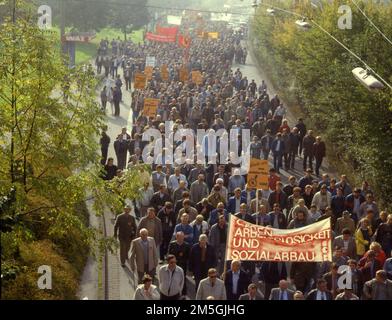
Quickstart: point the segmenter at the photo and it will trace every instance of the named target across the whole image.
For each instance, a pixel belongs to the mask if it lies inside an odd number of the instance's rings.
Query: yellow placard
[[[192,82],[196,83],[198,85],[202,84],[203,80],[203,77],[200,71],[192,71]]]
[[[247,177],[247,182],[248,186],[255,189],[259,189],[268,190],[269,188],[268,183],[268,179],[269,169],[268,160],[263,160],[252,158],[250,160],[250,164],[249,171]]]
[[[150,118],[155,118],[155,117],[157,113],[157,109],[160,101],[159,99],[149,98],[145,98],[144,101],[144,105],[142,114],[147,117]]]
[[[146,78],[148,81],[152,79],[153,69],[153,67],[151,66],[146,66],[144,71],[144,75],[145,74],[147,78]]]
[[[140,73],[136,73],[135,76],[134,88],[137,89],[143,89],[145,88],[147,76],[144,74]]]
[[[217,32],[208,32],[208,38],[211,39],[218,39],[219,37],[219,33]]]
[[[188,71],[185,67],[181,67],[183,68],[180,68],[179,73],[179,77],[181,82],[186,82],[188,79]]]
[[[169,74],[168,69],[166,65],[162,65],[161,68],[161,76],[164,81],[168,81],[169,79]]]

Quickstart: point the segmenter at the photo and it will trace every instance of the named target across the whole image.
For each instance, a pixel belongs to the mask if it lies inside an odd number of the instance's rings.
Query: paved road
[[[121,268],[118,254],[113,254],[109,253],[108,259],[109,277],[108,275],[109,289],[109,300],[128,300],[132,299],[137,282],[137,276],[130,271],[129,267]],[[125,126],[130,133],[132,126],[132,113],[130,109],[131,99],[131,91],[123,91],[123,102],[121,105],[120,117],[113,117],[109,102],[107,106],[107,118],[108,130],[107,132],[111,139],[108,156],[116,159],[113,144],[117,135],[121,132],[121,128]],[[254,79],[259,84],[263,78],[268,86],[268,92],[271,96],[277,92],[273,87],[271,83],[260,67],[256,65],[254,56],[251,52],[248,56],[246,65],[233,65],[233,69],[240,68],[244,76],[247,76],[249,80]],[[302,166],[302,158],[297,158],[295,164],[295,169],[289,171],[281,170],[282,181],[286,183],[289,176],[293,175],[298,178],[303,175]],[[108,236],[113,235],[113,216],[109,211],[105,213],[105,221],[107,228]],[[194,299],[194,282],[189,275],[187,278],[189,297]],[[296,118],[292,113],[288,105],[288,113],[287,117],[291,126],[295,125]],[[327,161],[321,169],[321,173],[326,172],[331,173],[330,169],[327,170]],[[99,96],[101,86],[97,92],[97,101],[99,101]],[[270,166],[272,166],[272,159],[270,156]]]

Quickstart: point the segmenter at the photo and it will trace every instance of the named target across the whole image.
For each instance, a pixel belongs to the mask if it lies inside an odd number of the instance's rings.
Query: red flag
[[[176,36],[178,31],[178,27],[163,27],[157,26],[156,28],[156,32],[158,35],[171,36]]]
[[[179,35],[178,39],[178,43],[180,47],[189,48],[191,43],[191,38],[187,36],[181,35]]]
[[[163,42],[175,42],[176,40],[176,36],[174,35],[167,36],[165,35],[159,35],[148,32],[146,35],[145,39],[152,41]]]

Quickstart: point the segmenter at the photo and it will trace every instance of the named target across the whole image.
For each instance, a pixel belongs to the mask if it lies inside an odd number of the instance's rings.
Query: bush
[[[76,293],[78,289],[78,273],[70,263],[56,251],[55,245],[50,240],[44,240],[21,244],[20,249],[20,257],[17,263],[21,271],[14,280],[6,281],[2,281],[2,299],[23,300],[27,299],[36,300],[49,300],[72,299],[76,299]],[[47,265],[51,267],[52,275],[52,290],[43,290],[38,288],[37,282],[41,274],[38,273],[38,268],[42,265]]]

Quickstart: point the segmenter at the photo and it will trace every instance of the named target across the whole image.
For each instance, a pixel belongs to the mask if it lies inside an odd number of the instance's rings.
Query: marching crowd
[[[121,265],[137,272],[139,284],[134,299],[147,299],[178,300],[190,294],[186,279],[187,274],[195,279],[195,299],[248,300],[333,300],[392,300],[392,214],[382,210],[375,201],[375,195],[366,181],[360,187],[351,186],[345,175],[335,178],[325,173],[320,176],[320,169],[327,150],[321,137],[308,130],[302,118],[291,128],[286,117],[286,109],[278,95],[269,96],[267,85],[250,80],[239,69],[231,70],[234,62],[246,63],[246,52],[241,45],[241,36],[225,26],[210,23],[208,27],[219,32],[219,39],[201,39],[191,33],[192,42],[189,48],[181,48],[175,43],[150,42],[142,44],[106,40],[101,42],[97,59],[97,73],[102,72],[102,66],[108,80],[101,93],[102,109],[106,109],[107,102],[114,106],[114,115],[119,116],[123,90],[132,90],[135,72],[143,72],[147,55],[156,58],[156,64],[144,90],[133,89],[131,105],[134,123],[130,133],[125,127],[113,143],[117,159],[117,166],[112,158],[107,158],[111,138],[103,131],[101,142],[105,179],[110,180],[121,176],[121,171],[143,161],[143,151],[149,142],[141,140],[143,133],[152,128],[159,130],[165,143],[160,154],[149,149],[149,154],[154,160],[150,182],[144,185],[141,198],[132,206],[126,205],[123,212],[117,216],[114,235],[119,238]],[[225,263],[225,255],[228,225],[231,214],[251,223],[282,229],[299,228],[324,219],[331,218],[333,230],[333,261],[321,263],[310,262],[232,261]],[[240,166],[229,159],[226,163],[220,163],[219,150],[212,161],[188,159],[181,166],[169,157],[169,148],[176,149],[179,145],[165,141],[166,121],[172,121],[173,132],[181,129],[234,130],[241,148],[243,129],[250,129],[251,140],[247,150],[252,158],[267,159],[271,156],[273,163],[268,179],[269,191],[256,190],[249,186]],[[147,118],[142,112],[145,98],[155,98],[160,100],[155,117]],[[350,267],[351,286],[340,289],[339,282],[342,264]],[[301,159],[304,176],[299,179],[294,176],[295,159]],[[193,70],[201,71],[203,78],[202,82],[196,85],[189,76]],[[281,182],[280,169],[292,174],[287,184]],[[161,71],[162,64],[168,67],[168,79],[164,80]],[[182,82],[180,69],[186,67],[189,77]],[[196,140],[195,150],[206,148],[202,142]],[[184,62],[184,54],[188,49],[188,57]],[[135,210],[136,219],[130,213]],[[121,79],[119,68],[123,70]]]

